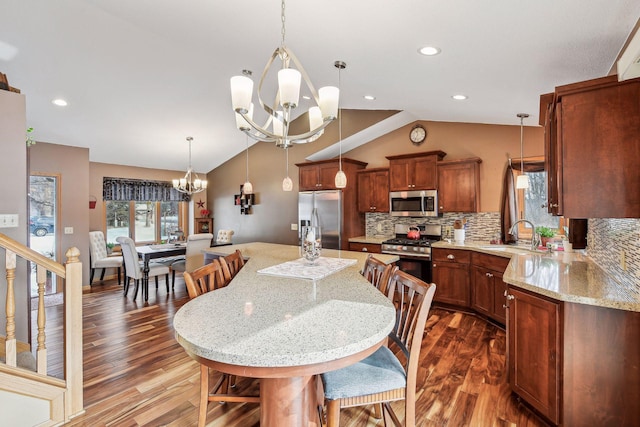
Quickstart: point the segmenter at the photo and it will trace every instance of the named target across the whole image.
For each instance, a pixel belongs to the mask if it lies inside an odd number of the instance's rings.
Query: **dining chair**
[[[341,369],[321,374],[327,411],[327,427],[339,427],[340,408],[373,404],[381,404],[385,425],[391,422],[396,426],[415,427],[415,406],[416,384],[420,351],[426,322],[436,287],[433,283],[429,284],[401,270],[395,270],[389,282],[388,297],[393,301],[396,308],[396,323],[390,335],[390,347],[382,346],[374,353],[361,361]],[[405,413],[405,424],[400,423],[399,419],[391,407],[390,402],[404,399]],[[390,348],[398,348],[395,353]]]
[[[384,294],[387,295],[388,284],[393,272],[398,268],[392,264],[386,264],[368,253],[362,272],[362,275],[378,289]]]
[[[216,244],[226,244],[231,243],[234,232],[235,231],[231,230],[220,229],[217,234],[216,239]]]
[[[135,289],[133,299],[136,299],[140,282],[144,278],[143,265],[138,256],[134,241],[130,237],[122,236],[115,239],[121,245],[124,261],[126,275],[124,289],[124,296],[127,296],[130,279],[135,280]],[[156,290],[158,287],[158,276],[165,274],[165,280],[167,291],[169,293],[169,267],[155,262],[150,262],[148,277],[155,277]],[[148,294],[148,289],[143,289],[143,296],[146,291]]]
[[[105,272],[107,268],[116,268],[118,277],[118,286],[121,281],[121,268],[123,265],[123,256],[108,256],[104,235],[102,231],[89,231],[90,243],[90,285],[92,285],[94,274],[96,269],[102,269],[100,277],[101,282],[104,278]]]
[[[210,247],[214,235],[210,233],[201,233],[199,234],[192,234],[187,237],[185,259],[183,259],[173,262],[170,266],[172,273],[172,290],[175,284],[175,275],[176,271],[181,272],[190,272],[204,265],[204,250]]]
[[[244,265],[245,261],[239,249],[234,252],[226,256],[219,258],[222,266],[224,277],[227,282],[231,281]]]
[[[216,401],[221,403],[230,402],[236,402],[259,403],[260,399],[259,396],[249,395],[241,395],[230,393],[230,388],[235,388],[234,376],[223,373],[216,383],[211,388],[209,383],[210,377],[209,367],[201,363],[200,368],[200,397],[198,427],[204,427],[206,423],[207,409],[209,402]],[[224,279],[221,262],[217,259],[213,259],[212,262],[196,269],[191,272],[186,271],[183,273],[188,292],[190,299],[193,299],[205,293],[219,289],[227,285],[229,282]]]

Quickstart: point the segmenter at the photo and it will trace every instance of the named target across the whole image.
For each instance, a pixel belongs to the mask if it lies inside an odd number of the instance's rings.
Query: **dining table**
[[[168,258],[180,256],[186,254],[186,242],[180,242],[176,243],[169,243],[153,245],[149,245],[136,247],[138,256],[143,262],[143,278],[142,289],[144,296],[144,300],[148,301],[149,273],[150,269],[149,264],[152,259]]]
[[[174,316],[173,323],[176,339],[191,357],[200,363],[223,373],[260,379],[260,426],[265,427],[320,427],[322,398],[318,374],[347,366],[365,358],[384,344],[395,323],[396,311],[391,301],[367,281],[360,273],[366,259],[367,253],[323,249],[321,257],[312,264],[301,258],[299,246],[255,242],[207,249],[209,255],[224,256],[238,249],[246,260],[245,265],[226,287],[204,294],[186,303]],[[399,260],[396,255],[374,254],[386,264]]]

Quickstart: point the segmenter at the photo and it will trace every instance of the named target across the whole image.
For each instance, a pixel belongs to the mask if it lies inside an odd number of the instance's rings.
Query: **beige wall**
[[[261,241],[290,244],[296,244],[297,232],[290,230],[290,224],[297,223],[297,167],[293,164],[303,162],[306,157],[337,141],[337,127],[332,124],[320,139],[310,144],[296,146],[289,150],[289,173],[294,182],[294,190],[290,193],[281,191],[281,182],[285,175],[284,151],[268,143],[257,143],[249,150],[250,180],[253,184],[257,202],[250,215],[241,215],[238,207],[233,205],[233,195],[239,192],[239,187],[245,180],[245,156],[244,152],[207,174],[210,184],[208,195],[214,211],[214,229],[234,229],[234,242]],[[424,151],[441,150],[447,153],[445,161],[471,157],[480,157],[484,161],[481,165],[481,211],[498,212],[502,176],[508,157],[520,157],[520,128],[518,124],[511,126],[422,121],[429,133],[427,140],[422,146],[416,147],[410,143],[408,136],[413,123],[374,140],[345,154],[346,157],[368,162],[368,167],[387,167],[389,162],[384,156]],[[343,118],[343,139],[393,113],[391,112],[345,110]],[[543,131],[541,127],[525,127],[524,150],[525,156],[543,155]]]
[[[1,228],[0,232],[24,245],[27,244],[29,218],[27,210],[27,150],[25,142],[26,138],[26,107],[25,96],[0,89],[0,151],[2,155],[2,167],[0,167],[0,214],[18,214],[19,228]],[[19,341],[27,342],[29,333],[29,314],[30,310],[29,291],[27,284],[27,266],[25,262],[19,260],[16,270],[15,286],[16,316],[16,336]],[[4,251],[0,251],[1,256],[0,269],[0,303],[3,314],[6,300],[6,272],[4,259]],[[2,314],[0,318],[0,326],[2,331],[6,331],[6,316]]]

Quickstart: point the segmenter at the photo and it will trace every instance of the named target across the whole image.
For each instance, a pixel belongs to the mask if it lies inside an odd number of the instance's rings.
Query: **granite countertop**
[[[482,242],[467,242],[460,244],[441,241],[433,244],[431,248],[446,248],[471,250],[499,256],[507,257],[511,259],[503,277],[506,283],[561,301],[640,312],[640,287],[631,288],[620,283],[581,252],[565,253],[561,251],[552,252],[532,251],[523,246],[493,245]]]
[[[353,237],[348,239],[349,242],[359,243],[372,244],[381,244],[385,241],[390,239],[394,236],[360,236],[356,237]]]
[[[260,274],[259,270],[300,258],[299,247],[264,243],[248,243],[210,248],[206,252],[217,255],[226,255],[239,249],[248,261],[227,287],[203,295],[188,302],[174,316],[174,326],[178,342],[192,355],[215,361],[239,366],[262,367],[302,366],[336,360],[370,348],[383,340],[391,330],[395,321],[395,309],[388,299],[359,274],[366,258],[366,253],[323,249],[322,257],[345,258],[356,259],[355,263],[317,281]],[[380,255],[380,259],[389,264],[399,258],[392,255]]]

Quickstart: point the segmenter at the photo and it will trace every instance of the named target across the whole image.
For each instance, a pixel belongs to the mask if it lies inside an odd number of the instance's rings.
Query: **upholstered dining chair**
[[[105,272],[107,268],[116,268],[118,277],[118,285],[121,281],[121,268],[123,265],[123,256],[108,256],[106,246],[106,242],[102,231],[89,231],[90,245],[90,285],[93,283],[94,274],[96,269],[102,269],[100,277],[101,282],[104,278]]]
[[[362,271],[362,275],[378,289],[384,294],[387,295],[388,283],[393,273],[398,267],[394,266],[391,264],[386,264],[373,256],[369,254],[366,260]]]
[[[436,286],[425,282],[400,270],[395,270],[389,282],[389,296],[396,307],[396,323],[390,335],[390,347],[383,346],[364,360],[338,370],[328,372],[321,375],[327,410],[327,427],[339,427],[340,408],[373,404],[382,404],[385,425],[391,422],[396,426],[415,427],[415,405],[416,383],[420,351],[425,327]],[[391,407],[391,401],[405,400],[405,421],[403,425]],[[395,353],[389,348],[398,348]]]
[[[225,281],[228,283],[241,270],[245,263],[244,259],[240,251],[236,250],[235,252],[226,256],[219,258],[220,262],[221,263]]]
[[[122,236],[115,239],[121,246],[124,260],[126,275],[124,289],[124,296],[127,296],[130,279],[135,280],[135,289],[133,299],[136,300],[140,282],[144,278],[143,267],[143,263],[139,259],[135,243],[130,237]],[[150,262],[148,277],[155,277],[156,288],[158,288],[158,276],[165,275],[165,280],[167,291],[169,293],[169,267],[155,262]]]
[[[210,377],[209,367],[201,363],[200,368],[200,396],[198,426],[204,427],[206,423],[207,409],[209,402],[215,401],[223,403],[228,402],[238,402],[259,403],[260,399],[259,396],[234,394],[230,392],[230,388],[235,387],[234,380],[234,376],[222,373],[220,377],[215,384],[211,388],[209,383]],[[191,272],[186,271],[183,273],[188,292],[190,299],[193,299],[207,292],[222,288],[228,284],[223,275],[222,266],[218,259],[214,259],[212,262],[196,269]]]
[[[216,239],[216,244],[227,244],[232,242],[232,237],[235,231],[231,230],[220,229],[217,234]]]
[[[172,289],[175,284],[175,275],[176,271],[181,272],[190,272],[204,265],[204,250],[210,247],[214,235],[210,233],[201,233],[199,234],[192,234],[187,237],[185,259],[179,260],[174,262],[170,265],[172,273]]]

